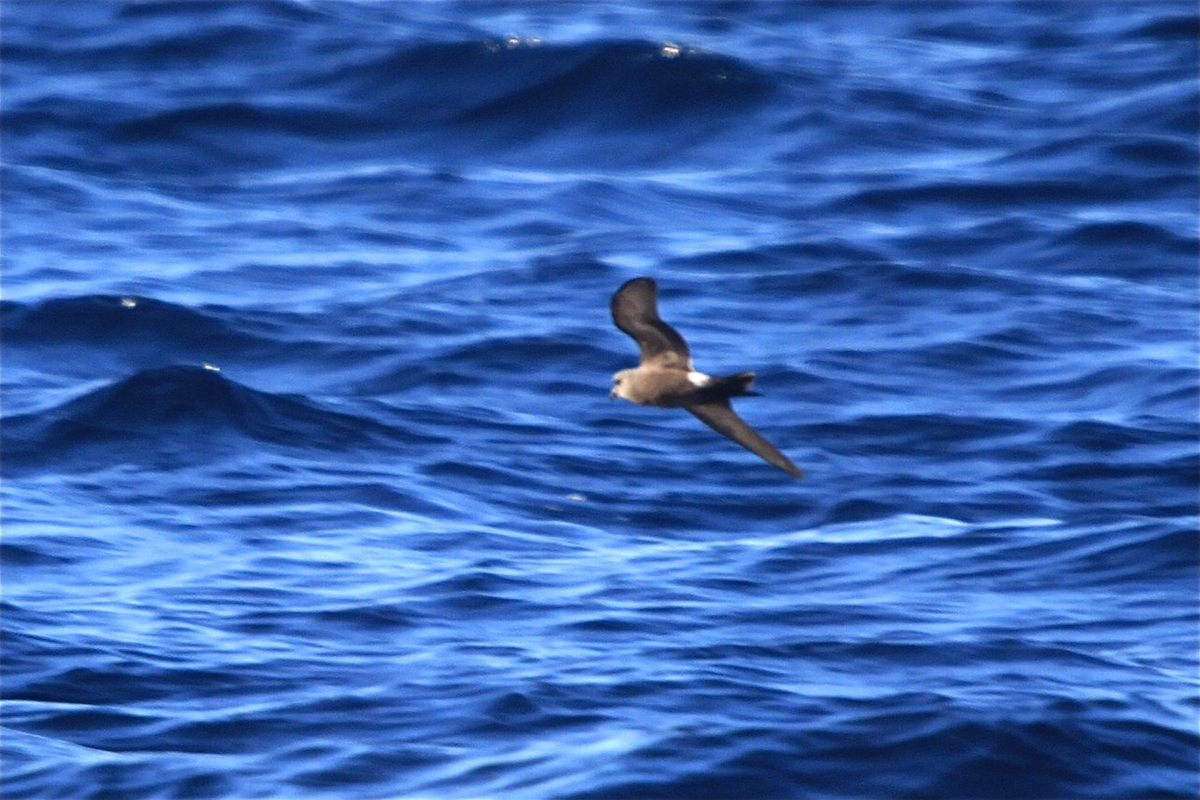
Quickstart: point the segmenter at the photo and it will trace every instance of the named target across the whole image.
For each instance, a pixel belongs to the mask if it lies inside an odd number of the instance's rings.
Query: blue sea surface
[[[460,0],[120,0],[84,4],[13,0],[2,5],[3,86],[2,761],[5,798],[1195,798],[1200,792],[1197,251],[1198,10],[1193,2],[696,1],[687,3]],[[610,323],[610,294],[638,274],[658,279],[662,315],[686,336],[701,371],[756,370],[761,397],[738,400],[738,411],[809,474],[797,482],[683,413],[607,401],[612,372],[637,364],[637,346]]]

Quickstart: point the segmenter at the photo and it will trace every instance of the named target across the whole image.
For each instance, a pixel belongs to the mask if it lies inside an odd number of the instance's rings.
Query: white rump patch
[[[687,377],[688,381],[693,385],[697,387],[704,387],[712,382],[712,377],[706,374],[694,370],[688,372]]]

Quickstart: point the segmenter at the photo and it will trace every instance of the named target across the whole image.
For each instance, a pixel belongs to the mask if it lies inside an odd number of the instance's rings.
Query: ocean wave
[[[330,330],[319,316],[212,304],[198,307],[132,294],[55,297],[28,303],[4,301],[0,313],[2,336],[12,346],[6,353],[6,364],[15,369],[37,369],[74,382],[105,379],[116,373],[154,369],[167,364],[207,364],[214,369],[238,369],[267,376],[273,385],[302,385],[307,389],[339,384],[341,374],[355,374],[372,361],[393,351],[379,345],[379,329],[365,322],[348,330]],[[395,319],[388,328],[389,334],[405,329],[424,334],[437,330],[416,311],[406,320]],[[302,379],[317,365],[324,365],[319,387]],[[241,274],[254,282],[259,271],[251,264]]]
[[[481,147],[528,151],[547,139],[561,150],[563,134],[579,137],[575,151],[586,152],[624,132],[627,154],[640,158],[663,153],[664,139],[687,147],[725,127],[741,125],[780,88],[769,73],[736,58],[691,47],[645,41],[605,40],[575,43],[553,43],[511,38],[393,43],[385,52],[364,58],[360,52],[308,59],[302,75],[275,76],[268,53],[287,47],[276,32],[221,25],[216,30],[172,31],[167,40],[142,44],[133,50],[118,44],[98,46],[91,54],[76,48],[71,57],[85,69],[106,62],[109,47],[120,49],[123,57],[158,62],[158,53],[177,50],[182,35],[196,51],[236,49],[257,66],[235,80],[274,85],[278,99],[193,86],[153,100],[119,90],[85,114],[79,104],[39,94],[8,103],[5,126],[20,140],[49,129],[91,138],[102,160],[124,160],[158,170],[176,167],[210,172],[218,165],[266,166],[290,163],[288,140],[327,143],[331,160],[368,152],[431,150],[469,159]],[[640,130],[655,130],[660,136],[632,149]],[[31,59],[40,54],[21,50],[18,55]],[[285,27],[282,40],[291,40],[293,31]]]
[[[338,450],[385,442],[430,441],[412,433],[361,416],[325,409],[303,398],[259,391],[225,377],[213,369],[197,366],[172,366],[144,370],[56,407],[5,420],[6,466],[63,466],[63,457],[89,448],[83,463],[102,467],[165,449],[184,457],[195,448],[194,457],[204,459],[202,444],[244,438],[275,445]]]
[[[837,788],[857,796],[954,797],[1055,797],[1075,795],[1129,738],[1141,732],[1163,748],[1177,768],[1190,761],[1190,742],[1176,731],[1152,724],[1132,725],[1117,717],[1098,722],[1016,716],[998,720],[978,720],[965,711],[936,713],[942,702],[917,712],[903,709],[920,698],[904,703],[901,697],[888,704],[895,709],[877,716],[867,709],[846,708],[847,720],[831,730],[814,721],[808,734],[777,738],[767,729],[748,726],[730,735],[742,744],[731,747],[699,732],[682,732],[653,741],[623,757],[625,775],[608,777],[602,784],[566,794],[573,798],[663,797],[785,797],[799,793],[820,794]],[[1111,777],[1123,796],[1186,796],[1153,775],[1127,770]],[[882,740],[868,736],[884,721],[895,734]],[[940,770],[928,769],[929,752],[945,754]],[[673,761],[691,750],[693,767],[681,770]],[[898,783],[894,775],[908,776]]]
[[[1082,161],[1126,166],[1145,172],[1180,176],[1194,172],[1200,153],[1195,142],[1181,136],[1170,136],[1155,132],[1137,134],[1123,133],[1088,132],[1059,138],[1010,152],[994,160],[995,164],[1006,167],[1015,167],[1043,173],[1061,169]]]
[[[15,346],[34,349],[53,346],[102,350],[123,349],[175,354],[183,357],[202,353],[216,357],[261,347],[265,341],[217,314],[141,296],[90,295],[70,298],[51,298],[32,303],[4,301],[0,309],[3,337]]]

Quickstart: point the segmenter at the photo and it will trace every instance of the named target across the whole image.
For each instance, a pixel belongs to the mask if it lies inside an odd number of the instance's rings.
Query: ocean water
[[[1200,792],[1198,715],[1197,12],[1193,2],[484,2],[118,0],[102,3],[3,3],[3,320],[2,761],[5,798],[1193,798]],[[686,415],[606,400],[612,372],[636,363],[636,348],[609,321],[610,293],[637,274],[660,281],[662,314],[688,338],[700,370],[757,370],[760,397],[737,401],[741,413],[809,473],[795,482]]]

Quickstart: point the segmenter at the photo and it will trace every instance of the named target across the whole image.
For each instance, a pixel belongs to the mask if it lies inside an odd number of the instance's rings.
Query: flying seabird
[[[640,404],[667,408],[682,407],[718,432],[728,437],[778,468],[797,478],[803,478],[803,473],[795,464],[735,413],[729,398],[756,394],[748,390],[756,374],[751,371],[716,377],[696,371],[686,342],[678,332],[659,317],[657,306],[657,284],[652,278],[640,277],[625,282],[614,294],[610,303],[614,324],[638,343],[641,357],[639,366],[614,373],[610,397],[619,397]]]

